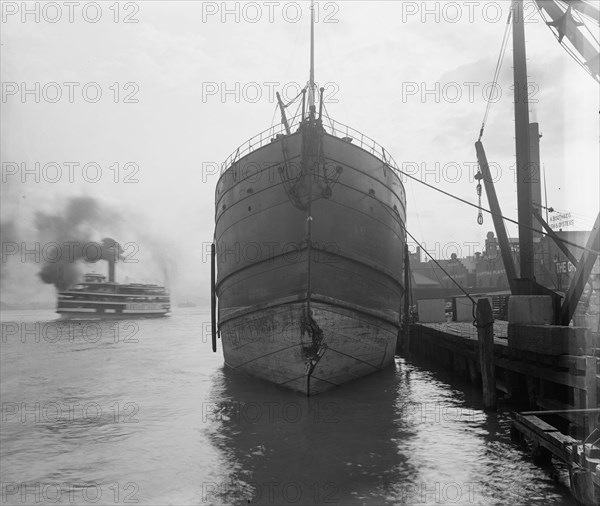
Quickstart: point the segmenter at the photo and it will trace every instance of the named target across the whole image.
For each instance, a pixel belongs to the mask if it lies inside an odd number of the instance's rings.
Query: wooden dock
[[[493,359],[496,389],[503,397],[529,410],[560,410],[564,412],[557,417],[564,419],[567,430],[574,436],[589,434],[598,424],[597,418],[582,412],[569,412],[573,410],[590,409],[598,407],[600,384],[598,349],[600,345],[596,336],[592,336],[587,328],[559,327],[560,331],[553,331],[558,327],[544,326],[513,326],[504,321],[493,321]],[[411,324],[410,329],[410,352],[416,356],[430,359],[476,383],[481,381],[481,368],[478,341],[478,329],[468,322]]]
[[[553,457],[569,465],[569,471],[571,490],[576,499],[583,505],[592,506],[599,504],[600,498],[600,446],[598,446],[600,439],[600,432],[596,428],[584,441],[575,439],[558,431],[554,426],[541,419],[560,412],[545,411],[525,412],[516,414],[511,433],[512,440],[518,443],[530,442],[534,461],[541,465],[549,465]],[[587,415],[600,414],[600,408],[583,410]]]
[[[518,409],[528,410],[516,414],[512,434],[514,441],[530,443],[535,462],[548,465],[553,457],[569,465],[572,494],[585,506],[600,504],[600,410],[599,406],[600,378],[600,336],[586,328],[543,325],[523,325],[494,320],[480,312],[478,328],[471,322],[415,323],[409,326],[408,349],[411,355],[434,361],[458,375],[482,384],[485,409],[495,409],[497,394]]]

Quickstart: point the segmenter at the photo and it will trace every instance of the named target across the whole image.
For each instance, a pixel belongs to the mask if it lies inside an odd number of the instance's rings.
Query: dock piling
[[[494,320],[491,305],[487,298],[482,298],[477,301],[476,312],[477,327],[478,333],[479,355],[480,362],[484,405],[485,410],[496,411],[496,384],[494,358],[493,324]]]

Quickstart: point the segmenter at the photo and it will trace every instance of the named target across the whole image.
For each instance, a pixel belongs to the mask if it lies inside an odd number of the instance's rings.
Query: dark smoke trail
[[[42,246],[44,253],[43,257],[44,264],[39,274],[40,278],[46,283],[53,284],[58,290],[63,290],[74,284],[81,278],[81,261],[94,262],[101,260],[109,260],[116,261],[121,258],[122,250],[119,244],[112,239],[106,238],[99,242],[95,242],[91,238],[98,229],[104,227],[111,215],[101,207],[99,203],[90,197],[79,197],[69,200],[64,212],[60,215],[54,215],[38,212],[35,218],[35,224],[40,236],[45,240]]]
[[[5,273],[6,265],[8,260],[14,253],[18,253],[19,245],[17,239],[17,235],[15,223],[12,221],[2,221],[0,224],[0,246],[2,253],[2,258],[0,264],[0,280]]]

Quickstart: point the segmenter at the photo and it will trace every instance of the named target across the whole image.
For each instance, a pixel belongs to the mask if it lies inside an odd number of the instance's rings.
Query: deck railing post
[[[496,385],[494,355],[493,326],[493,315],[490,303],[487,298],[482,298],[477,301],[476,312],[480,363],[482,382],[484,409],[494,411],[496,410]]]

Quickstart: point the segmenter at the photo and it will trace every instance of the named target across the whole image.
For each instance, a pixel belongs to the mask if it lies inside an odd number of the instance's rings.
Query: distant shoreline
[[[55,310],[55,304],[43,303],[10,303],[0,302],[0,311],[17,310]]]

